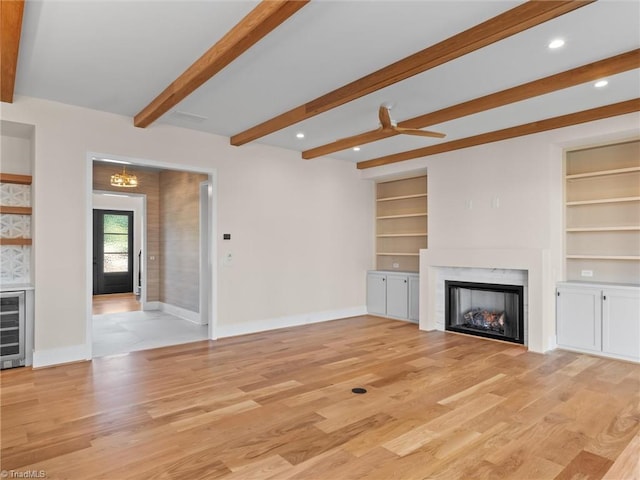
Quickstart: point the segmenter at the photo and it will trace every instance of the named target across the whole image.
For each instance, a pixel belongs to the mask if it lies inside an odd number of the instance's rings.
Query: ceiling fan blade
[[[365,133],[360,133],[362,134],[357,134],[352,136],[340,138],[334,141],[335,143],[339,142],[344,145],[344,148],[348,148],[352,146],[357,146],[361,144],[364,136],[365,137],[369,134]],[[376,133],[383,131],[381,127],[371,133]],[[364,138],[365,141],[369,139]]]
[[[430,131],[416,129],[412,129],[395,127],[394,130],[402,134],[406,134],[420,136],[436,138],[443,138],[447,136],[442,133]]]
[[[384,106],[380,106],[379,111],[379,117],[381,125],[383,129],[388,129],[392,128],[392,122],[390,116],[388,107]]]

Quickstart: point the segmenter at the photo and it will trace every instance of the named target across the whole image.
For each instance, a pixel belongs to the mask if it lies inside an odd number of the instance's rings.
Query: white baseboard
[[[297,326],[363,315],[367,314],[366,306],[360,306],[343,309],[288,316],[249,322],[232,325],[218,325],[216,329],[216,338],[220,338],[229,337],[277,329]]]
[[[161,302],[157,301],[148,301],[150,302],[145,302],[142,306],[142,310],[145,311],[153,311],[160,310],[161,306]]]
[[[169,314],[199,325],[205,325],[208,323],[201,323],[201,317],[200,313],[191,311],[171,304],[160,302],[156,302],[159,303],[159,310]]]
[[[73,362],[91,360],[91,353],[85,344],[66,347],[57,348],[45,350],[34,350],[33,355],[33,368],[38,368]]]

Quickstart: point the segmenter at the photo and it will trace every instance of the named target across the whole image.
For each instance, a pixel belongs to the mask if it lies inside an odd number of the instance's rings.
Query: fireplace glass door
[[[523,286],[447,281],[445,285],[446,297],[445,308],[446,330],[509,341],[524,344],[523,329]]]

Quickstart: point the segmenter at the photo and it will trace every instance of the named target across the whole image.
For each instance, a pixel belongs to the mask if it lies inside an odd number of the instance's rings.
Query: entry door
[[[93,249],[93,294],[125,293],[133,291],[133,211],[98,210],[94,208]]]

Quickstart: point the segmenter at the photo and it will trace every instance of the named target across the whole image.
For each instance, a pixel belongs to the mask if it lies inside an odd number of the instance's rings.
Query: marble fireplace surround
[[[549,251],[545,249],[498,249],[478,248],[468,249],[454,248],[450,249],[431,248],[420,250],[420,317],[419,326],[421,330],[444,330],[442,307],[444,300],[439,298],[443,291],[442,283],[450,269],[483,269],[516,270],[522,272],[526,286],[527,314],[525,337],[528,349],[534,352],[543,353],[555,348],[555,283],[553,279]],[[506,279],[513,276],[508,272],[497,272]],[[476,271],[474,277],[469,281],[478,281]]]

